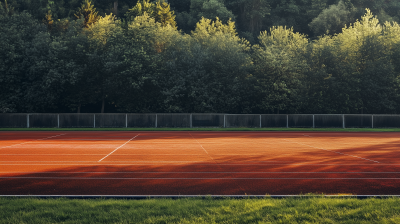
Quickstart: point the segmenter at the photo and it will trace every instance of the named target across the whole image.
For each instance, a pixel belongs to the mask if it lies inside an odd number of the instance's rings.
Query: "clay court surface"
[[[400,195],[400,133],[291,132],[116,132],[106,132],[0,132],[0,195],[246,195],[287,195],[311,193],[369,195]]]

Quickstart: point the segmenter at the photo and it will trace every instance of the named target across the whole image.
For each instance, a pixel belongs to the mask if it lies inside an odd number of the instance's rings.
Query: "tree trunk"
[[[118,16],[118,0],[114,0],[114,12],[115,16]]]
[[[81,104],[80,103],[77,109],[77,113],[80,113],[81,108]]]

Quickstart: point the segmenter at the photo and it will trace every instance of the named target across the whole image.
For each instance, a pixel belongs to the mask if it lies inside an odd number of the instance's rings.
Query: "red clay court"
[[[133,132],[108,132],[104,131],[90,132],[42,132],[0,132],[0,195],[247,195],[289,195],[311,193],[368,195],[400,195],[400,142],[399,133],[388,133],[310,132]]]

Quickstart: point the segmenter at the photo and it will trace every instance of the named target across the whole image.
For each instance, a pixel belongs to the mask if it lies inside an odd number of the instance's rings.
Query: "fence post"
[[[262,128],[261,115],[259,115],[260,123],[260,128]]]
[[[58,126],[56,127],[60,128],[59,118],[59,114],[57,114],[57,120]]]
[[[343,129],[345,129],[345,123],[344,114],[342,114],[342,121]]]
[[[315,115],[313,113],[313,128],[315,128],[315,118],[314,117]]]
[[[93,128],[95,128],[95,113],[94,116],[94,124]]]
[[[29,114],[27,114],[27,128],[29,128]]]
[[[192,114],[190,114],[190,128],[192,128]]]
[[[287,116],[286,128],[289,128],[288,121],[288,113]]]
[[[126,129],[128,125],[127,122],[128,124],[127,119],[127,113],[126,116]]]
[[[155,127],[156,129],[157,127],[157,114],[156,114]]]
[[[226,114],[224,114],[224,128],[226,128]]]
[[[373,124],[374,120],[373,118],[374,116],[372,113],[372,121],[371,125],[372,123],[372,128],[374,128],[374,122]]]

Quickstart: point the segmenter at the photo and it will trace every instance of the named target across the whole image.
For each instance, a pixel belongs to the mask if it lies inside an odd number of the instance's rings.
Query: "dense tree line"
[[[397,23],[400,1],[324,0],[290,1],[272,0],[177,0],[161,1],[140,0],[134,3],[127,0],[71,0],[49,1],[9,0],[0,3],[0,112],[172,112],[267,113],[396,113],[400,111],[400,27]],[[372,8],[364,10],[361,14],[361,7]]]

